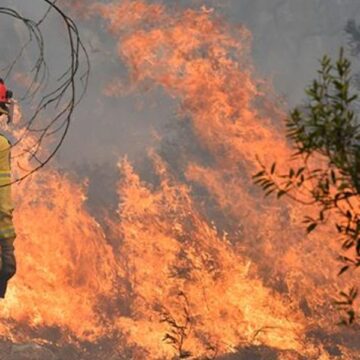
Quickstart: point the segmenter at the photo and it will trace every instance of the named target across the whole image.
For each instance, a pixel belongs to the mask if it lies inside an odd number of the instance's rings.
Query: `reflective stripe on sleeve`
[[[0,175],[0,185],[10,185],[11,183],[11,177],[7,176],[8,177],[1,177]]]
[[[11,237],[16,235],[15,230],[13,226],[8,226],[6,227],[1,227],[0,230],[0,238],[6,238]]]

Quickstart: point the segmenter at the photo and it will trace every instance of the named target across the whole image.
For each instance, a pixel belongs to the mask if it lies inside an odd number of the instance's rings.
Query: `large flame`
[[[119,162],[118,211],[106,219],[94,218],[86,208],[86,185],[77,185],[71,177],[52,170],[43,171],[14,188],[16,202],[17,252],[19,271],[0,310],[2,334],[16,339],[44,337],[43,329],[57,328],[62,332],[56,341],[95,341],[121,332],[123,340],[115,345],[129,349],[129,359],[157,359],[190,354],[195,358],[218,356],[237,351],[246,346],[264,346],[277,350],[281,359],[338,359],[329,348],[329,339],[335,343],[343,359],[355,359],[356,345],[335,338],[338,332],[346,339],[350,331],[334,328],[336,314],[330,302],[337,286],[335,257],[337,246],[329,227],[325,227],[310,238],[305,238],[301,223],[305,209],[295,204],[266,200],[251,183],[251,175],[257,170],[256,153],[264,162],[277,159],[281,168],[292,154],[280,125],[282,114],[274,105],[270,115],[265,88],[261,82],[255,80],[249,54],[251,36],[244,27],[234,28],[217,17],[211,9],[175,11],[158,4],[126,0],[116,4],[91,6],[91,14],[100,15],[107,23],[111,34],[119,39],[117,53],[129,69],[134,90],[145,82],[162,87],[179,105],[179,116],[191,119],[192,140],[208,155],[206,162],[189,153],[185,144],[179,149],[189,156],[179,158],[175,165],[152,152],[149,157],[155,171],[153,184],[145,183],[126,159]],[[206,192],[206,201],[199,195],[198,188]],[[111,231],[105,231],[99,223],[110,225]]]

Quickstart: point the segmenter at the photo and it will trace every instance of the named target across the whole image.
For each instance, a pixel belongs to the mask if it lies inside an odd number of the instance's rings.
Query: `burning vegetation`
[[[235,27],[218,18],[212,9],[171,9],[159,4],[125,0],[115,4],[94,4],[88,8],[88,17],[100,17],[117,43],[117,55],[129,70],[131,91],[140,91],[144,85],[163,89],[178,105],[178,118],[185,135],[185,141],[170,145],[163,141],[159,151],[150,150],[151,175],[144,176],[126,159],[118,159],[117,211],[98,211],[96,217],[87,207],[87,184],[77,184],[73,177],[57,170],[48,168],[25,180],[13,189],[16,202],[17,252],[19,271],[0,310],[2,335],[15,341],[26,341],[89,348],[89,344],[110,348],[122,359],[297,359],[356,359],[359,355],[359,329],[336,327],[338,315],[333,303],[338,287],[336,255],[338,248],[329,225],[306,237],[302,224],[304,208],[298,204],[266,199],[252,183],[252,176],[258,169],[255,154],[265,162],[276,158],[280,170],[291,156],[291,149],[284,139],[284,132],[280,124],[284,115],[276,104],[270,105],[271,92],[254,74],[249,53],[251,34],[243,27]],[[118,89],[124,86],[114,83],[106,89],[108,94]],[[76,1],[77,11],[82,4]]]

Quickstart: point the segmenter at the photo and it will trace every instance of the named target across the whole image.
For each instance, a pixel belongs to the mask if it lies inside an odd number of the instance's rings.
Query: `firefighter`
[[[7,97],[8,93],[7,87],[6,86],[2,78],[0,78],[0,115],[4,114],[7,115],[8,115],[8,122],[9,120],[9,114],[8,101],[9,101]]]
[[[10,156],[11,144],[5,135],[0,133],[0,243],[1,257],[0,280],[0,298],[4,298],[6,292],[8,280],[13,277],[16,271],[16,262],[14,252],[14,241],[16,236],[12,219],[13,207],[11,195],[11,179]],[[7,101],[6,94],[7,90],[1,78],[0,80],[0,107],[4,109],[1,104],[2,100],[5,107]],[[8,111],[7,113],[0,114],[0,121],[3,114],[8,115]]]

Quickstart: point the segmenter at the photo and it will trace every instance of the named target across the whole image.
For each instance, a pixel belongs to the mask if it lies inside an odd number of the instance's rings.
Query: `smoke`
[[[263,2],[229,2],[216,10],[201,5],[189,7],[189,1],[169,8],[165,2],[121,1],[97,3],[91,10],[91,18],[79,18],[93,63],[93,74],[88,93],[75,119],[71,134],[58,158],[59,162],[82,173],[95,174],[96,181],[90,182],[90,196],[97,193],[93,200],[92,217],[85,204],[87,193],[85,185],[78,187],[70,177],[51,170],[38,174],[34,181],[17,190],[19,243],[18,252],[22,262],[21,272],[0,315],[4,322],[10,318],[15,323],[1,329],[4,334],[13,336],[17,325],[28,326],[34,330],[58,327],[63,331],[62,342],[73,336],[76,341],[94,341],[121,333],[132,359],[155,359],[192,353],[197,358],[235,353],[250,345],[265,354],[281,358],[336,359],[334,347],[346,360],[358,350],[358,344],[351,343],[351,331],[334,329],[336,314],[331,305],[332,296],[337,290],[335,257],[337,246],[326,227],[310,238],[305,238],[301,222],[304,209],[293,204],[263,199],[259,191],[251,185],[251,174],[256,170],[255,153],[267,161],[275,157],[282,165],[292,153],[282,135],[280,121],[284,114],[282,109],[267,100],[273,96],[271,87],[258,80],[251,59],[251,44],[256,44],[258,34],[224,19],[229,9],[240,9],[246,14],[259,13],[262,34],[272,22],[274,10]],[[100,208],[105,184],[112,188],[113,204],[104,215]],[[296,10],[312,11],[310,7],[291,7],[289,2],[278,2],[287,19]],[[37,306],[20,309],[20,303],[29,304],[35,297]],[[275,65],[276,59],[264,55],[264,63]],[[51,32],[55,47],[62,40]],[[147,148],[154,146],[160,155],[154,150],[148,157]],[[19,335],[29,339],[32,335],[25,331]],[[125,154],[117,170],[114,165]],[[115,346],[122,349],[124,343],[117,342]]]
[[[215,12],[222,15],[235,26],[240,23],[245,25],[251,32],[253,37],[252,51],[256,70],[263,76],[273,81],[277,93],[284,97],[285,103],[291,105],[298,104],[302,100],[304,87],[313,77],[317,64],[317,60],[325,53],[335,54],[344,41],[343,29],[348,19],[360,16],[360,10],[357,0],[338,3],[336,0],[313,2],[306,5],[289,1],[271,0],[241,1],[230,0],[224,1],[177,1],[172,7],[183,8],[215,7]],[[113,98],[104,95],[104,91],[114,79],[126,79],[126,69],[116,55],[115,43],[98,20],[90,20],[79,17],[77,22],[81,29],[85,44],[88,48],[92,64],[92,73],[88,92],[83,104],[78,110],[71,131],[58,159],[64,166],[76,168],[85,162],[102,164],[116,161],[118,155],[128,154],[132,159],[140,159],[149,146],[156,146],[156,137],[150,136],[154,132],[164,133],[164,129],[172,120],[175,111],[172,100],[156,88],[140,96],[136,93],[121,97]],[[45,9],[42,1],[35,0],[31,2],[15,1],[7,2],[31,16],[39,17]],[[56,49],[61,49],[62,35],[50,21],[47,28],[47,38],[55,59],[62,59]],[[14,38],[10,23],[5,30],[2,23],[1,36]],[[9,49],[2,54],[2,59],[12,52],[12,48],[2,41]],[[72,7],[86,5],[90,2],[71,3]],[[80,138],[85,138],[89,140],[80,145]]]

